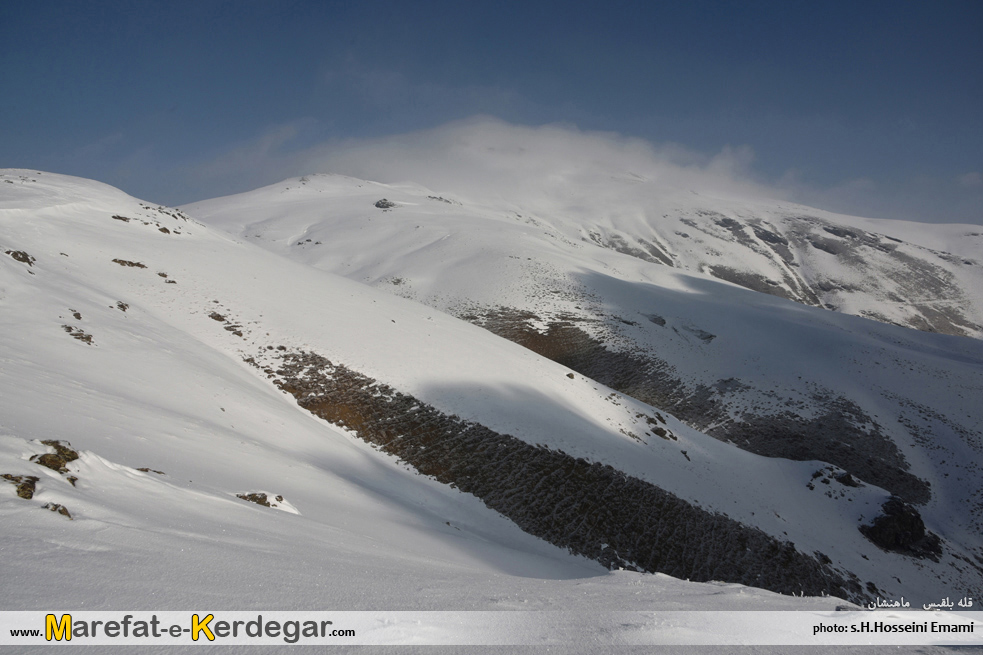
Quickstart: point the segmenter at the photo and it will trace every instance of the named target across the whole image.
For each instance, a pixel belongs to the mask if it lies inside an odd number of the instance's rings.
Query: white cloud
[[[589,191],[594,180],[614,177],[644,181],[663,189],[681,189],[716,195],[759,196],[783,195],[776,189],[766,187],[753,180],[750,165],[754,155],[749,147],[727,148],[711,158],[675,145],[657,147],[642,139],[625,137],[612,133],[583,131],[569,124],[553,124],[536,127],[514,125],[490,117],[476,117],[435,128],[392,137],[322,145],[307,151],[309,171],[338,173],[390,183],[415,182],[438,191],[442,190],[478,197],[520,197],[527,201],[538,196],[568,196],[572,198]]]
[[[540,201],[551,207],[596,207],[632,196],[644,203],[645,196],[689,191],[722,198],[767,198],[791,201],[839,212],[875,217],[954,222],[980,222],[979,207],[962,206],[945,196],[939,179],[888,187],[867,177],[844,180],[832,185],[818,186],[803,182],[795,170],[771,182],[754,171],[754,153],[749,146],[726,147],[712,156],[675,144],[660,144],[608,132],[584,131],[571,124],[517,125],[483,115],[429,129],[373,139],[336,140],[301,146],[302,142],[317,131],[316,122],[309,120],[274,126],[260,136],[211,161],[196,167],[195,174],[215,195],[242,191],[307,173],[335,173],[386,183],[416,182],[436,192],[476,200],[512,200],[534,211]],[[957,181],[965,187],[983,186],[980,172],[962,175]],[[616,184],[597,182],[614,179]]]
[[[315,131],[308,120],[273,126],[254,139],[195,167],[191,177],[214,188],[242,191],[308,173],[335,173],[386,183],[416,182],[433,190],[477,199],[513,199],[527,204],[542,199],[554,203],[559,198],[575,205],[584,194],[599,193],[596,179],[616,179],[629,183],[646,182],[649,190],[688,191],[727,197],[785,197],[786,191],[754,181],[751,166],[754,156],[749,146],[729,147],[710,157],[675,144],[656,146],[645,140],[611,133],[583,131],[570,124],[552,124],[534,127],[511,124],[495,118],[479,116],[426,130],[379,138],[328,141],[297,148],[307,134]],[[612,185],[600,185],[612,192]]]

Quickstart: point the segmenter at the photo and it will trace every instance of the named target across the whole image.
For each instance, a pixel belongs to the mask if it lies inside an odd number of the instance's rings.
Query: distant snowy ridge
[[[673,191],[635,176],[612,176],[584,186],[567,185],[537,194],[503,191],[499,202],[462,200],[467,196],[443,189],[440,195],[417,185],[386,185],[338,176],[309,175],[233,197],[195,203],[187,209],[240,234],[308,249],[301,259],[313,262],[331,253],[335,260],[343,256],[346,267],[360,267],[357,254],[332,251],[338,239],[323,241],[320,249],[303,240],[305,219],[313,229],[309,214],[288,216],[254,209],[276,199],[281,208],[319,202],[335,209],[320,219],[338,235],[349,234],[345,222],[371,217],[370,206],[383,197],[403,214],[365,237],[375,240],[384,232],[388,238],[426,250],[433,249],[434,226],[498,229],[518,243],[532,237],[574,256],[590,256],[590,245],[612,250],[649,262],[704,274],[758,291],[806,304],[927,331],[983,337],[983,258],[983,228],[969,225],[933,225],[849,217],[786,202],[722,199],[690,192]],[[420,226],[410,224],[415,217],[428,217]],[[286,243],[286,228],[299,243]],[[394,245],[390,254],[410,255]],[[365,278],[379,271],[365,270]],[[644,281],[645,274],[631,276]]]
[[[841,215],[774,198],[787,198],[789,189],[764,185],[746,173],[748,152],[728,148],[709,160],[673,147],[607,133],[582,131],[570,125],[518,126],[488,117],[475,117],[435,129],[363,143],[337,144],[312,152],[307,170],[345,173],[354,177],[393,184],[408,191],[431,189],[431,195],[463,203],[465,209],[488,208],[499,214],[514,210],[578,242],[583,240],[802,302],[924,330],[980,336],[983,235],[980,225],[930,225]]]

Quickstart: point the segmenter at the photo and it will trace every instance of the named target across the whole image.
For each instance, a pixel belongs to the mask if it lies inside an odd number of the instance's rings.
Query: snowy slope
[[[856,528],[876,515],[889,493],[878,486],[830,483],[830,495],[809,488],[820,462],[767,458],[738,449],[655,410],[500,337],[429,307],[280,256],[207,227],[177,210],[153,207],[97,182],[31,171],[4,170],[0,184],[0,392],[5,406],[0,425],[0,473],[10,476],[0,487],[5,607],[16,609],[71,605],[104,608],[145,604],[146,588],[133,580],[158,579],[160,609],[210,602],[224,607],[475,608],[574,606],[584,591],[610,608],[665,602],[666,593],[679,594],[691,608],[794,602],[737,586],[688,585],[652,575],[607,572],[597,564],[535,538],[484,505],[490,502],[436,481],[363,441],[358,424],[343,430],[314,417],[279,389],[289,383],[288,358],[316,355],[372,379],[363,402],[384,407],[396,391],[415,406],[508,436],[544,457],[577,458],[607,465],[641,489],[655,488],[780,543],[794,542],[798,557],[829,556],[828,569],[886,594],[936,597],[977,586],[978,575],[961,560],[979,546],[960,520],[963,496],[935,497],[923,510],[929,529],[943,538],[939,563],[878,550]],[[926,367],[954,361],[964,341],[927,335],[918,344]],[[80,454],[59,472],[30,459],[56,449],[44,441],[67,443]],[[817,328],[831,340],[859,319],[824,313],[839,322]],[[785,323],[811,319],[788,317],[785,305],[766,298],[765,308]],[[680,284],[672,293],[730,298],[731,291],[688,290]],[[962,383],[979,370],[972,349],[966,349]],[[899,329],[879,326],[866,345],[897,337]],[[262,507],[235,496],[263,492],[277,507]],[[16,495],[30,475],[38,478],[30,500]],[[41,510],[52,503],[65,507],[72,517]],[[865,586],[854,599],[875,593]],[[879,346],[909,352],[907,345]]]
[[[480,202],[410,184],[387,185],[339,176],[319,175],[290,180],[245,194],[198,203],[184,208],[196,217],[298,261],[352,278],[472,321],[623,392],[675,414],[691,426],[758,454],[832,463],[915,504],[932,527],[979,555],[981,522],[980,472],[983,414],[976,400],[983,389],[983,349],[979,340],[923,333],[807,306],[770,294],[754,293],[704,275],[646,261],[640,246],[626,247],[627,237],[614,244],[594,223],[573,220],[567,208],[538,199],[533,211],[506,200]],[[717,230],[738,229],[704,206],[738,215],[754,210],[760,216],[791,211],[787,205],[765,206],[699,199],[683,202],[671,195],[661,201]],[[892,252],[938,247],[948,231],[954,243],[961,226],[931,226],[936,239],[917,234],[916,225],[881,222],[884,233],[909,239]],[[787,219],[843,240],[824,228],[853,230],[857,240],[869,222],[833,223],[830,215],[809,210],[824,219]],[[724,264],[755,262],[746,246],[732,239],[729,260],[722,250],[715,253]],[[887,274],[868,279],[873,287],[882,288],[896,281]],[[873,291],[862,293],[863,302],[887,311]],[[975,286],[970,276],[959,292],[964,299]],[[581,191],[583,197],[604,193],[603,185]],[[607,222],[626,230],[628,216]],[[824,273],[834,275],[837,266],[826,261]],[[854,266],[850,275],[871,275]],[[819,494],[833,491],[813,484]],[[959,305],[975,313],[971,303]]]

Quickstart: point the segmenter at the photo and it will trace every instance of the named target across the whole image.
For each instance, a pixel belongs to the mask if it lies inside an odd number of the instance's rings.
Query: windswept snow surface
[[[921,509],[929,529],[943,538],[944,550],[940,563],[880,551],[857,528],[877,515],[889,494],[879,487],[830,484],[831,494],[808,487],[823,463],[763,457],[714,439],[663,413],[672,441],[649,432],[653,408],[440,310],[358,282],[404,264],[415,295],[487,293],[475,303],[500,298],[486,266],[503,266],[500,230],[451,230],[458,208],[415,189],[386,191],[405,206],[411,197],[441,208],[403,234],[374,227],[412,216],[403,207],[388,213],[373,207],[356,221],[320,222],[337,214],[309,188],[292,209],[307,212],[302,232],[347,254],[334,268],[355,268],[349,279],[254,245],[257,215],[249,215],[248,239],[235,238],[172,209],[151,206],[98,182],[34,171],[0,170],[0,473],[11,477],[0,481],[0,573],[4,609],[185,609],[210,605],[227,609],[640,609],[830,609],[843,601],[792,598],[736,585],[687,583],[660,575],[610,571],[527,534],[473,496],[443,485],[303,410],[245,358],[311,351],[469,422],[623,471],[699,506],[831,558],[831,566],[874,584],[881,595],[930,600],[978,591],[979,574],[961,559],[979,552],[978,530],[967,520],[967,491],[980,479],[911,445],[904,451],[916,473],[932,481],[933,499]],[[976,420],[981,358],[977,341],[915,333],[759,296],[729,285],[660,270],[639,293],[659,299],[669,320],[718,330],[718,343],[746,344],[721,358],[720,367],[751,366],[776,386],[796,378],[780,364],[794,352],[844,383],[872,367],[864,359],[845,372],[838,367],[864,349],[883,354],[878,380],[888,385],[903,365],[918,364],[918,373],[884,388],[915,393],[928,375],[940,375],[918,398],[948,420]],[[551,260],[533,237],[506,234],[523,257],[515,271],[570,264],[560,248]],[[55,451],[46,441],[67,443],[80,454],[61,473],[31,459]],[[968,468],[978,462],[979,452],[953,438],[939,438],[939,448]],[[350,191],[368,183],[328,179],[343,206],[363,203]],[[300,227],[272,220],[265,245]],[[590,250],[604,268],[638,261]],[[18,497],[18,480],[38,477],[32,498]],[[696,353],[703,347],[684,330],[677,344]],[[761,340],[774,347],[774,355],[748,359]],[[264,492],[274,508],[236,497]],[[611,277],[612,296],[628,290],[623,277]],[[524,219],[498,216],[488,220],[526,226]],[[825,349],[815,357],[802,345],[819,341]],[[464,239],[474,244],[469,251],[447,247]],[[502,285],[519,284],[519,275],[501,275]],[[72,517],[44,509],[60,504]],[[583,280],[598,273],[582,266]]]

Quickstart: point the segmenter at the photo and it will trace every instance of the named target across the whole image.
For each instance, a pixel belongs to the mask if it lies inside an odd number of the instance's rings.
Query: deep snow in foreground
[[[706,435],[663,412],[670,440],[650,432],[653,408],[438,309],[296,261],[205,225],[180,211],[148,205],[100,183],[47,173],[6,169],[0,175],[0,470],[0,567],[3,609],[337,609],[834,609],[843,599],[795,598],[735,584],[686,582],[662,575],[609,570],[528,534],[477,498],[435,480],[302,409],[273,383],[275,377],[244,361],[289,352],[315,352],[444,412],[528,442],[609,466],[811,553],[822,551],[836,568],[890,597],[916,594],[927,599],[978,591],[979,574],[960,558],[979,553],[978,531],[965,523],[966,491],[979,477],[943,485],[950,471],[912,447],[904,452],[937,493],[924,509],[928,528],[942,537],[945,549],[939,564],[878,550],[856,528],[876,515],[889,493],[876,485],[841,486],[829,495],[809,489],[812,474],[825,463],[762,457]],[[888,325],[861,331],[855,318],[811,310],[796,316],[784,302],[716,282],[701,289],[690,278],[676,277],[649,291],[726,302],[753,337],[795,347],[819,335],[834,352],[862,332],[864,348],[885,348],[925,371],[945,370],[962,395],[943,406],[930,390],[920,400],[969,422],[977,417],[981,354],[976,340],[906,332]],[[366,242],[338,233],[365,271],[412,259],[418,247],[411,238],[374,253],[371,242],[391,238],[382,231]],[[38,464],[37,456],[56,452],[45,440],[71,446],[80,455],[60,472]],[[757,337],[742,304],[775,317],[778,328]],[[466,292],[470,251],[454,266],[440,269]],[[948,438],[939,447],[957,451],[963,466],[979,461],[979,452]],[[789,372],[760,360],[756,370],[780,384]],[[19,497],[20,483],[37,476],[31,498]],[[695,305],[694,324],[721,305]],[[273,508],[236,497],[264,492]],[[801,325],[806,336],[786,337],[788,325]],[[426,296],[426,284],[414,277],[415,293]],[[439,238],[428,257],[440,257]],[[61,505],[70,516],[44,508]]]

